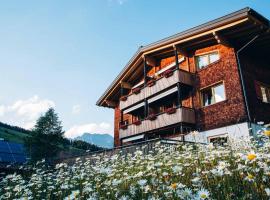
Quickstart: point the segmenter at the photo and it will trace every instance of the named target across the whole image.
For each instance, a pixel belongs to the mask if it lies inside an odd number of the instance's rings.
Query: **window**
[[[195,57],[196,63],[198,69],[202,69],[206,67],[206,66],[219,60],[220,56],[219,58],[219,54],[216,50],[215,52],[207,53],[209,54],[200,55]]]
[[[219,146],[223,146],[227,143],[228,139],[229,138],[225,135],[220,136],[212,137],[208,138],[209,142],[213,144],[214,145]]]
[[[269,103],[270,103],[270,86],[268,86],[264,84],[257,81],[255,81],[255,87],[257,95],[258,98],[262,100],[262,102]]]
[[[225,91],[224,84],[222,83],[202,90],[201,93],[202,100],[203,106],[207,106],[212,104],[220,102],[225,100]]]

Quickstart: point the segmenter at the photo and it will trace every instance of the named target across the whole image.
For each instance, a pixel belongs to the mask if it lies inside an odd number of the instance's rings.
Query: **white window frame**
[[[220,54],[218,50],[213,50],[215,51],[212,51],[200,54],[195,55],[195,63],[197,70],[201,70],[205,68],[211,64],[216,62],[220,60]],[[206,63],[208,64],[200,68],[198,64],[198,58],[203,56],[207,56],[208,63]],[[210,55],[215,53],[216,53],[217,53],[218,57],[219,57],[218,60],[214,61],[215,62],[210,62]]]
[[[262,101],[265,103],[270,103],[270,87],[268,87],[264,85],[260,85],[261,93],[262,97]]]
[[[209,106],[225,101],[227,99],[226,96],[226,91],[224,81],[222,82],[220,82],[206,87],[201,89],[200,91],[201,103],[202,107],[206,107]],[[208,105],[204,105],[204,98],[203,91],[208,89],[211,89],[212,95],[214,99],[214,103]],[[220,101],[217,102],[215,98],[215,94],[214,89],[215,88],[221,85],[222,85],[223,85],[224,89],[224,100]]]

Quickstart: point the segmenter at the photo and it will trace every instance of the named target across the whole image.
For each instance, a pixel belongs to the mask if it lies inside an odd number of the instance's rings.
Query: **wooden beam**
[[[233,47],[234,46],[230,43],[232,42],[230,42],[223,36],[219,33],[217,32],[213,32],[213,35],[218,43],[218,44],[222,44],[229,47]]]
[[[110,107],[116,108],[115,107],[117,106],[116,102],[108,100],[105,100],[105,103]]]
[[[261,30],[262,29],[268,28],[268,25],[267,25],[261,21],[256,18],[252,16],[247,17],[252,21],[253,21],[253,24],[256,25],[260,25],[261,26]]]
[[[156,60],[152,57],[146,57],[146,62],[148,66],[155,67],[156,65]]]
[[[127,89],[131,89],[132,87],[133,86],[129,83],[125,82],[122,81],[121,83],[121,87]]]
[[[186,57],[188,57],[188,55],[189,55],[187,50],[184,48],[178,45],[177,46],[175,45],[173,46],[176,51],[177,49],[177,53],[178,52],[182,55]]]

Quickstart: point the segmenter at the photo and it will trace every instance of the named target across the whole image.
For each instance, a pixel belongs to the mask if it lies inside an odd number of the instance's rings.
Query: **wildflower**
[[[180,173],[182,171],[182,167],[178,166],[174,166],[172,169],[174,173]]]
[[[265,193],[266,191],[267,196],[270,196],[270,189],[269,188],[265,188]]]
[[[247,177],[245,179],[251,182],[254,180],[254,176],[252,174],[248,173]]]
[[[201,199],[205,199],[209,198],[209,192],[207,190],[203,189],[202,189],[198,191],[198,198]]]
[[[264,135],[268,136],[269,138],[270,136],[270,130],[264,130]]]
[[[141,180],[139,180],[138,183],[142,188],[147,182],[147,180],[143,179]]]
[[[200,180],[200,178],[198,177],[196,177],[191,180],[194,184],[195,184],[199,182]]]
[[[177,187],[177,183],[172,183],[171,186],[171,188],[175,190]]]
[[[178,190],[177,193],[178,197],[180,197],[180,199],[191,199],[192,193],[191,189],[187,188],[186,188],[182,190]]]
[[[254,160],[255,158],[256,160],[256,156],[257,157],[255,153],[250,153],[247,155],[247,159],[250,161]]]

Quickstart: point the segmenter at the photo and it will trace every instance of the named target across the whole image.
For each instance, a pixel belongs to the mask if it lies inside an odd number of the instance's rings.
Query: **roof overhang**
[[[269,20],[265,18],[250,8],[245,8],[238,11],[201,25],[187,30],[166,38],[150,44],[145,46],[140,47],[123,69],[103,94],[99,99],[96,104],[99,106],[111,107],[115,107],[115,104],[110,104],[111,98],[116,91],[120,89],[121,82],[125,81],[126,76],[136,69],[141,62],[143,61],[144,57],[150,56],[156,52],[162,51],[168,49],[173,49],[178,46],[178,47],[188,49],[194,49],[202,47],[206,45],[218,43],[219,39],[225,36],[235,42],[232,47],[236,48],[245,43],[248,39],[253,37],[257,34],[263,31],[267,38],[270,40],[269,36],[270,24]]]

